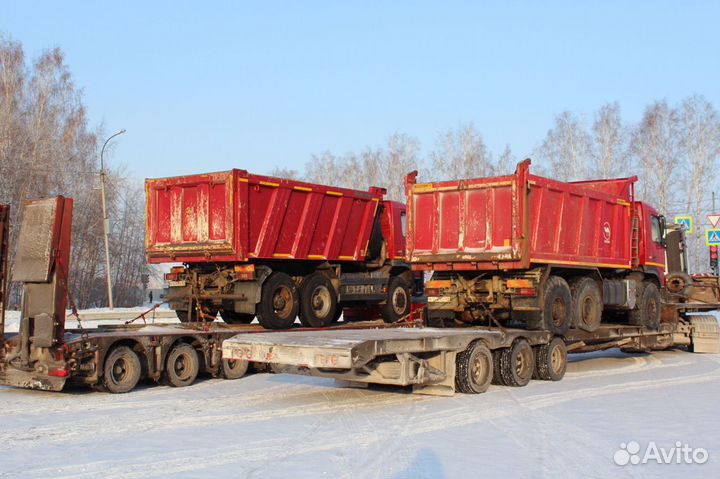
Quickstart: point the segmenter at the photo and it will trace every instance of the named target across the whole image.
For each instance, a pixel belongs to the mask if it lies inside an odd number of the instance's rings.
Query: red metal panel
[[[497,177],[422,184],[414,184],[414,176],[408,176],[407,186],[409,222],[408,253],[411,262],[447,269],[508,269],[529,267],[533,263],[544,263],[623,268],[630,267],[631,189],[634,178],[596,182],[565,183],[528,174],[529,162],[522,162],[514,175]]]
[[[146,247],[149,258],[161,258],[171,261],[189,254],[201,255],[214,254],[228,255],[235,258],[243,256],[244,250],[235,240],[232,233],[234,225],[233,208],[234,203],[233,194],[234,177],[233,172],[218,173],[163,179],[151,179],[146,181],[147,205]]]
[[[379,188],[364,192],[250,174],[239,169],[227,172],[147,181],[147,249],[149,260],[154,263],[174,261],[191,262],[216,261],[243,261],[253,258],[261,259],[364,260],[376,209],[384,193]]]

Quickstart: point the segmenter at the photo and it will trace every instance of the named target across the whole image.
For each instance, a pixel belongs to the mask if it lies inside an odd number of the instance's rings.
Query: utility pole
[[[127,130],[123,129],[109,137],[105,142],[102,148],[100,157],[101,161],[100,182],[101,180],[101,196],[103,220],[104,237],[106,268],[106,275],[108,295],[109,305],[110,310],[114,309],[112,289],[109,246],[109,222],[107,214],[105,186],[106,180],[106,174],[103,155],[106,146],[111,139],[126,132]]]

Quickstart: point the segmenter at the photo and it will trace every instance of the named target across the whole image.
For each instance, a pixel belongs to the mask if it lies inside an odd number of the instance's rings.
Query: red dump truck
[[[491,318],[526,323],[529,329],[565,334],[571,326],[591,332],[598,328],[603,318],[623,319],[632,324],[656,330],[660,324],[664,300],[660,295],[668,279],[671,293],[681,293],[691,281],[682,266],[684,256],[677,251],[666,266],[666,219],[649,205],[634,199],[634,184],[638,177],[598,181],[562,182],[530,174],[530,159],[520,163],[514,175],[424,184],[416,183],[414,174],[407,176],[408,218],[408,256],[414,270],[434,272],[433,279],[426,284],[430,316],[437,321],[457,321],[471,323]],[[676,314],[674,309],[667,313],[670,318]]]
[[[226,323],[250,323],[256,316],[261,325],[270,329],[288,329],[298,316],[303,325],[315,327],[327,326],[338,319],[343,309],[376,305],[386,321],[393,322],[409,314],[413,281],[409,265],[405,261],[405,206],[400,203],[383,200],[385,189],[372,187],[367,192],[251,174],[243,170],[235,169],[224,172],[147,180],[147,256],[150,263],[184,263],[165,276],[168,284],[166,299],[182,321],[190,322],[214,319],[218,312]]]

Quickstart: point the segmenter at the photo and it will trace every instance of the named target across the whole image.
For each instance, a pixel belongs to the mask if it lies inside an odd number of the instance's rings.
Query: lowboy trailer
[[[716,317],[709,315],[691,315],[676,324],[663,324],[656,330],[627,324],[604,324],[592,332],[572,328],[563,336],[556,336],[549,332],[496,326],[453,328],[410,327],[387,329],[296,331],[239,335],[225,340],[222,347],[222,358],[248,362],[278,364],[293,366],[286,371],[339,380],[340,385],[364,387],[370,384],[380,384],[412,387],[413,392],[434,395],[453,395],[456,391],[475,394],[485,392],[491,383],[508,386],[526,386],[531,379],[558,381],[564,376],[567,364],[567,354],[617,348],[630,352],[641,352],[685,346],[691,352],[720,353],[720,329]]]

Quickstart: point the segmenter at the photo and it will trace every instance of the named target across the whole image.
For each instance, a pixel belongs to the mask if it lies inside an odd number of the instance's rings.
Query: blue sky
[[[166,176],[239,167],[262,173],[276,166],[301,169],[311,154],[329,150],[340,154],[382,144],[390,133],[401,131],[419,138],[424,153],[431,149],[440,130],[473,121],[490,148],[498,154],[508,142],[519,157],[528,155],[543,137],[556,114],[568,109],[591,121],[594,110],[606,101],[619,101],[626,119],[636,122],[646,104],[657,98],[673,102],[699,92],[720,108],[720,2],[343,2],[28,2],[4,1],[0,11],[0,31],[23,44],[30,58],[49,47],[61,46],[78,86],[82,88],[92,121],[103,125],[108,134],[125,127],[129,132],[118,139],[111,161],[124,163],[138,176]]]

